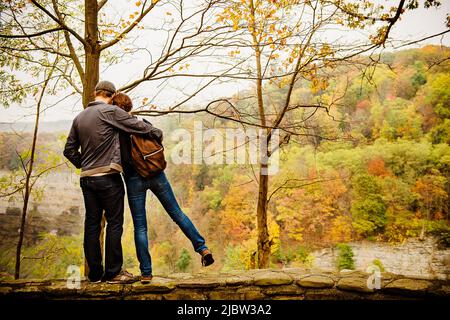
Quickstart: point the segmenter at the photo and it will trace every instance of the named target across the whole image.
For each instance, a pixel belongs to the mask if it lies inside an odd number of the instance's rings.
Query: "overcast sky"
[[[402,20],[395,25],[391,33],[392,39],[415,40],[420,39],[446,30],[445,21],[446,16],[450,11],[450,0],[442,0],[442,5],[438,8],[425,9],[421,8],[416,10],[406,12],[402,17]],[[125,84],[131,79],[136,78],[142,71],[142,66],[145,62],[144,56],[140,56],[135,59],[125,61],[118,65],[105,71],[101,76],[102,79],[109,79],[115,81],[118,87]],[[52,121],[66,119],[71,119],[82,110],[80,100],[74,98],[45,111],[42,118],[43,121]],[[31,114],[33,109],[32,102],[28,102],[29,107],[14,105],[7,109],[2,108],[0,111],[0,122],[33,121],[33,117]],[[231,95],[241,89],[243,89],[241,84],[217,84],[197,96],[191,103],[200,103],[210,100],[215,97]],[[181,80],[180,80],[160,94],[159,97],[163,97],[160,103],[169,105],[180,98],[179,92],[179,88],[189,86],[189,80]],[[422,46],[428,44],[439,44],[450,46],[450,35],[446,34],[445,36],[433,38],[412,47]],[[134,90],[132,94],[133,98],[140,99],[144,96],[153,95],[149,92],[157,89],[145,85]],[[118,5],[116,1],[110,1],[109,4],[111,10],[119,12],[126,8]],[[143,41],[144,45],[151,46],[155,49],[157,41],[143,37],[139,41]],[[203,64],[198,71],[203,71],[214,67]],[[127,5],[136,2],[132,0],[122,3]],[[154,18],[151,23],[155,24],[160,23]],[[380,1],[385,3],[393,1]],[[197,68],[195,65],[190,68]],[[52,104],[49,100],[47,104]]]

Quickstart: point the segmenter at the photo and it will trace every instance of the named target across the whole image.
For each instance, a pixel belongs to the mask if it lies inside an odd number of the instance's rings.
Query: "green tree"
[[[176,264],[177,269],[182,272],[186,272],[189,268],[191,264],[192,258],[186,248],[183,248],[181,252],[180,256]]]
[[[339,271],[340,270],[346,269],[353,270],[355,269],[355,264],[353,251],[351,247],[347,244],[341,243],[336,246],[339,251],[337,261]]]
[[[353,178],[353,194],[354,198],[351,207],[351,211],[353,218],[353,226],[358,233],[364,236],[371,236],[382,230],[386,224],[386,205],[381,194],[381,188],[375,177],[367,174],[359,174]]]
[[[420,138],[422,134],[422,118],[416,113],[414,105],[410,102],[400,98],[398,98],[392,101],[386,101],[383,105],[385,116],[381,130],[381,136],[389,140],[396,140],[397,138],[416,139]]]
[[[429,82],[429,86],[427,86],[427,90],[426,101],[433,106],[435,113],[442,119],[446,119],[450,118],[450,74],[439,74],[435,77]]]
[[[375,5],[370,1],[305,1],[292,0],[278,1],[266,0],[262,1],[250,0],[248,1],[230,1],[219,15],[217,21],[236,30],[239,40],[229,54],[233,57],[237,57],[243,63],[250,59],[252,65],[246,64],[248,71],[247,79],[252,80],[254,87],[254,99],[250,99],[250,115],[246,109],[236,105],[229,99],[219,99],[219,105],[229,109],[232,116],[226,116],[221,112],[219,116],[244,125],[256,126],[262,129],[264,140],[269,142],[274,136],[274,129],[284,130],[284,136],[278,146],[288,143],[291,137],[302,136],[310,137],[316,145],[326,136],[319,126],[307,127],[310,122],[293,120],[305,118],[309,110],[315,110],[313,114],[321,108],[328,111],[334,100],[330,97],[326,99],[321,95],[330,83],[326,73],[331,68],[336,68],[336,60],[349,62],[358,52],[348,50],[338,42],[330,43],[319,35],[330,28],[344,28],[349,32],[355,29],[365,29],[377,22],[381,24],[374,34],[369,37],[359,53],[384,45],[392,27],[398,20],[405,10],[417,8],[418,4],[402,0],[388,11],[382,6]],[[256,214],[257,222],[258,268],[268,268],[270,259],[271,245],[268,229],[268,198],[269,188],[268,161],[273,154],[272,150],[260,148],[258,156],[260,161],[257,175],[258,191]],[[307,79],[315,99],[307,104],[293,104],[292,98],[295,86],[301,78]],[[267,84],[275,84],[284,89],[280,104],[272,104]],[[297,18],[299,13],[304,13],[311,18],[306,20]],[[427,1],[427,5],[439,5],[434,1]],[[241,52],[248,56],[243,58]]]

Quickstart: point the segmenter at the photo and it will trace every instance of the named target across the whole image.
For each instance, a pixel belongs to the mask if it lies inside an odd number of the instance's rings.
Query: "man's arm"
[[[162,131],[151,124],[147,121],[142,121],[135,117],[130,115],[126,112],[118,107],[115,107],[111,117],[106,116],[104,120],[109,123],[116,128],[125,132],[132,134],[140,134],[147,135],[158,140],[162,140]]]
[[[71,129],[69,135],[66,142],[63,154],[76,168],[81,168],[81,153],[79,152],[80,144],[76,130],[75,125],[75,121],[73,121]]]

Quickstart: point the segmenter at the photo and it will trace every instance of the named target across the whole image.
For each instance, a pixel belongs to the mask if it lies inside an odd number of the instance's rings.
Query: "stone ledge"
[[[229,273],[207,274],[175,274],[167,276],[155,276],[150,284],[144,285],[138,282],[132,284],[118,285],[112,285],[104,283],[94,284],[82,281],[79,289],[68,289],[65,279],[43,280],[16,280],[0,281],[0,297],[10,299],[85,299],[168,300],[178,299],[193,300],[237,300],[294,299],[298,300],[325,299],[339,300],[344,299],[369,299],[373,300],[396,299],[450,298],[450,281],[446,280],[409,278],[386,273],[381,275],[381,289],[368,289],[367,282],[370,275],[363,272],[333,273],[317,271],[313,273],[304,269],[277,269],[266,269],[264,270],[234,271]]]

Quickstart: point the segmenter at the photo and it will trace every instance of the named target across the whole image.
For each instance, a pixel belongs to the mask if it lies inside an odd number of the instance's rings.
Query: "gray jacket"
[[[153,138],[162,139],[162,131],[154,127],[150,123],[139,120],[116,106],[110,105],[100,101],[90,102],[87,108],[75,117],[64,149],[64,156],[77,168],[81,168],[81,177],[88,176],[100,173],[105,173],[113,171],[122,172],[120,147],[119,136],[119,130],[132,134],[145,134]],[[81,153],[79,150],[81,146]]]

